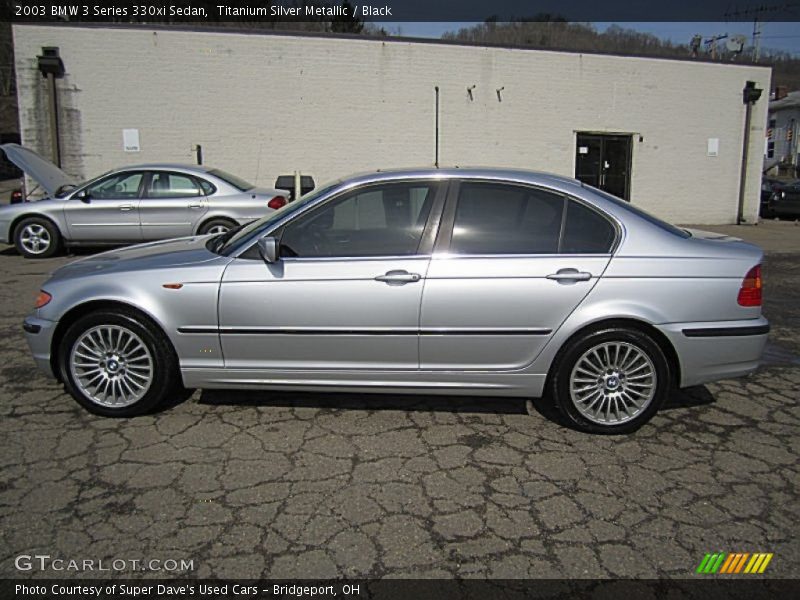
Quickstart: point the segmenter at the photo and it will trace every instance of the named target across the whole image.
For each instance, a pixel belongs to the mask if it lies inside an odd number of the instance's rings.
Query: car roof
[[[582,187],[582,183],[577,179],[547,172],[510,168],[488,167],[448,167],[444,168],[422,167],[413,168],[382,170],[358,173],[343,179],[349,183],[363,183],[394,180],[435,178],[450,179],[454,178],[471,179],[484,179],[528,183],[563,189],[576,188]]]
[[[152,169],[167,170],[173,169],[200,172],[208,172],[214,168],[203,165],[195,165],[176,163],[145,163],[147,164],[128,165],[113,170],[113,172],[127,170]]]

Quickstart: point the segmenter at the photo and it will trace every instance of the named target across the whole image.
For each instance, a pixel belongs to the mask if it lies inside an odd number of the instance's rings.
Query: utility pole
[[[758,63],[760,56],[760,46],[762,30],[762,24],[757,15],[754,20],[753,39],[754,54],[753,57],[754,62]]]

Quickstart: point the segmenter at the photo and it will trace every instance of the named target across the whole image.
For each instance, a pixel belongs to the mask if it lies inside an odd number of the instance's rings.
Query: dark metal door
[[[608,192],[629,201],[630,168],[631,160],[631,135],[614,135],[578,133],[577,139],[575,177],[583,182]]]

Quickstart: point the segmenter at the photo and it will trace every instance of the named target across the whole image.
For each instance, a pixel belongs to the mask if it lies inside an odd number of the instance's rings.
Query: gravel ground
[[[70,576],[71,572],[16,571],[13,558],[21,554],[43,554],[68,559],[192,559],[194,568],[177,576],[310,578],[402,576],[520,578],[567,577],[690,577],[706,552],[775,552],[765,577],[800,577],[800,516],[798,460],[800,453],[800,323],[796,292],[800,287],[800,231],[789,222],[734,230],[767,238],[765,313],[775,326],[764,366],[753,375],[674,393],[669,406],[635,436],[592,437],[561,427],[543,402],[531,407],[518,400],[287,393],[203,392],[152,416],[127,420],[100,419],[85,412],[54,382],[41,377],[33,367],[20,325],[46,273],[70,259],[24,260],[11,249],[0,250],[0,330],[4,339],[0,347],[0,577]],[[120,575],[166,575],[123,571]]]

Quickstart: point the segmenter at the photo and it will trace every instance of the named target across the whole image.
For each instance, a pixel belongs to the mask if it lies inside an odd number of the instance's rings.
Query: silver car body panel
[[[622,319],[636,321],[662,334],[678,357],[682,387],[755,370],[766,341],[767,323],[758,307],[741,307],[736,300],[744,275],[763,259],[760,248],[733,238],[697,232],[687,239],[665,230],[570,179],[529,172],[480,169],[424,170],[365,174],[339,183],[295,210],[290,209],[244,236],[228,256],[217,255],[206,248],[208,238],[196,237],[141,245],[88,257],[59,269],[43,287],[54,299],[31,316],[31,325],[42,325],[38,333],[26,333],[38,364],[48,371],[54,327],[71,310],[92,301],[125,303],[147,313],[163,330],[176,349],[185,386],[219,388],[266,387],[280,389],[480,394],[540,396],[557,353],[576,332],[594,323]],[[511,181],[559,191],[606,214],[615,224],[618,236],[611,254],[492,256],[456,256],[435,252],[416,256],[361,258],[284,258],[272,264],[246,257],[256,240],[273,232],[295,216],[356,187],[381,182],[417,179]],[[591,273],[586,281],[562,282],[546,277],[567,267]],[[399,269],[420,277],[404,285],[389,285],[375,277]],[[169,283],[180,284],[180,289],[164,288]]]
[[[138,165],[113,170],[81,185],[64,196],[0,207],[0,242],[13,243],[14,229],[22,219],[33,216],[46,218],[55,224],[67,244],[120,244],[165,239],[196,234],[204,223],[216,218],[222,218],[241,224],[258,219],[274,211],[266,205],[274,196],[285,196],[286,192],[265,188],[254,188],[243,191],[211,173],[209,167],[159,163]],[[209,183],[216,189],[210,195],[176,197],[96,198],[85,201],[78,196],[85,188],[105,178],[122,172],[186,174]],[[16,163],[33,177],[34,173],[43,177],[42,181],[56,181],[56,177],[44,165],[60,172],[58,168],[26,148],[19,146],[13,150],[26,156],[29,160]],[[52,194],[59,186],[49,185],[47,190]],[[12,156],[6,146],[17,146],[9,143],[2,147]],[[34,162],[36,167],[27,171]]]

